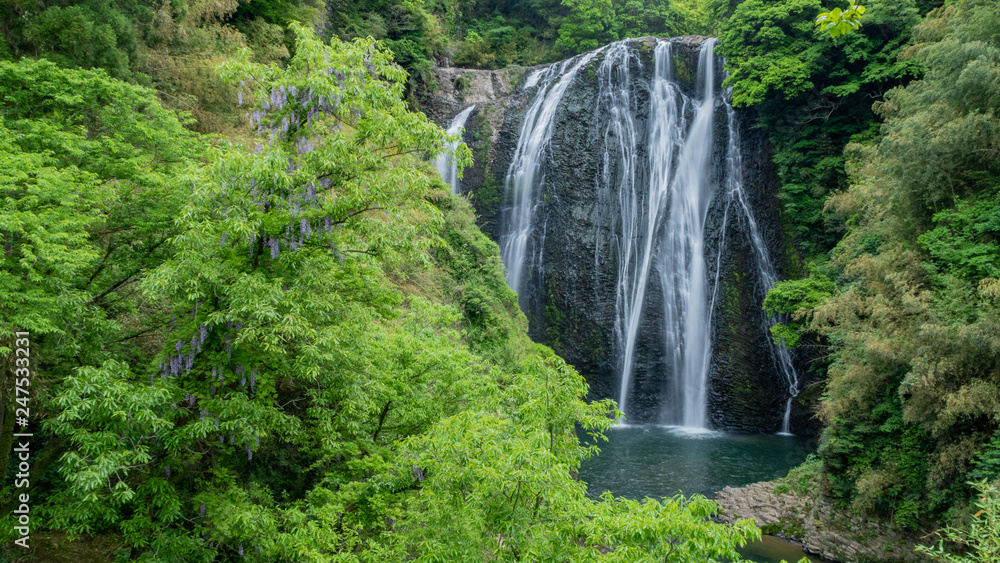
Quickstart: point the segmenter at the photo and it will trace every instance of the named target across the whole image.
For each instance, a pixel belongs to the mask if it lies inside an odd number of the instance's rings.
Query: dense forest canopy
[[[789,279],[773,288],[764,307],[788,318],[773,333],[806,356],[822,387],[821,491],[847,510],[915,532],[950,524],[957,541],[973,523],[968,560],[992,560],[977,538],[998,536],[995,495],[1000,463],[1000,5],[990,0],[868,0],[858,28],[832,38],[814,19],[835,5],[814,0],[199,0],[11,1],[0,4],[0,241],[0,326],[3,474],[14,472],[11,336],[30,330],[35,375],[31,401],[36,447],[31,471],[34,529],[112,539],[121,557],[149,561],[523,561],[705,561],[736,557],[735,546],[759,533],[748,521],[726,528],[706,520],[715,506],[702,497],[636,501],[590,497],[574,473],[594,449],[577,443],[577,426],[599,435],[618,412],[611,402],[587,403],[585,381],[549,349],[531,342],[494,243],[479,231],[469,202],[449,195],[428,162],[454,140],[419,112],[419,97],[434,90],[434,65],[494,68],[551,62],[628,36],[717,35],[734,106],[750,108],[767,136],[779,179]],[[7,479],[1,504],[8,514],[17,492]],[[454,157],[464,167],[473,155],[461,144]]]

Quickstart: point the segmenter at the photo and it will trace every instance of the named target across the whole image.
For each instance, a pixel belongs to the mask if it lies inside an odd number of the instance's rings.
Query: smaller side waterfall
[[[453,157],[454,152],[461,140],[446,145],[446,151],[442,152],[436,159],[434,164],[436,168],[445,182],[450,185],[452,194],[459,194],[460,181],[456,164]],[[450,135],[458,135],[462,133],[466,122],[476,106],[472,105],[458,113],[448,124],[446,132]]]
[[[573,81],[578,71],[604,49],[599,49],[551,66],[543,74],[533,73],[527,81],[531,84],[539,83],[538,90],[524,116],[513,157],[505,179],[506,198],[510,206],[504,210],[503,222],[507,230],[500,238],[501,255],[507,270],[506,280],[509,287],[519,294],[523,275],[528,265],[528,244],[532,229],[535,211],[540,199],[535,192],[538,186],[543,185],[545,180],[542,166],[548,156],[548,146],[552,136],[556,110],[564,94]]]
[[[728,180],[727,185],[728,198],[727,205],[727,218],[729,205],[735,205],[738,215],[748,232],[758,266],[761,285],[757,288],[762,300],[779,279],[756,221],[747,200],[743,187],[741,154],[738,142],[739,134],[735,113],[730,104],[726,102],[727,119],[730,141],[727,153]],[[776,344],[770,336],[770,328],[777,320],[762,315],[762,327],[767,338],[775,366],[785,380],[789,393],[784,410],[781,434],[790,434],[790,415],[792,400],[800,392],[798,376],[788,349],[782,345]]]

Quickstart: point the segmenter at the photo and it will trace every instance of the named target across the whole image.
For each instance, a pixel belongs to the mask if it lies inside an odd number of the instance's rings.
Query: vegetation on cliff
[[[114,79],[104,70],[69,70],[47,61],[0,62],[0,150],[7,165],[0,176],[0,230],[4,243],[0,328],[6,347],[14,331],[29,331],[35,376],[31,379],[31,488],[24,490],[5,480],[1,504],[8,515],[19,493],[30,492],[32,542],[55,530],[84,538],[111,538],[119,550],[85,556],[154,561],[404,561],[544,560],[701,561],[735,558],[735,548],[759,533],[748,522],[728,528],[708,521],[715,505],[704,498],[635,501],[590,497],[574,472],[595,449],[577,442],[577,425],[599,436],[618,414],[610,400],[586,404],[584,379],[546,348],[529,342],[515,296],[505,284],[497,247],[476,228],[469,203],[451,196],[426,160],[440,152],[449,137],[420,113],[410,112],[402,98],[406,76],[387,49],[372,39],[322,44],[309,29],[293,23],[295,54],[284,68],[256,63],[246,50],[219,69],[260,134],[248,140],[209,138],[191,132],[146,89]],[[4,474],[16,470],[10,440],[15,427],[9,366],[3,367]],[[454,157],[466,165],[469,150],[461,145]],[[7,540],[4,558],[20,555]]]
[[[1000,142],[1000,8],[993,1],[967,0],[933,10],[913,31],[914,41],[900,54],[902,61],[920,65],[922,78],[886,92],[872,108],[883,121],[877,135],[859,137],[845,148],[849,186],[825,199],[822,217],[842,223],[847,232],[825,259],[814,260],[810,280],[781,283],[769,298],[791,313],[804,336],[829,346],[826,392],[820,414],[826,425],[820,450],[830,493],[858,512],[883,515],[909,530],[941,520],[963,522],[977,494],[971,483],[1000,478],[996,461],[1000,423],[1000,343],[997,339],[1000,290],[995,264],[1000,263],[1000,238],[997,147]],[[823,286],[829,298],[797,289]]]

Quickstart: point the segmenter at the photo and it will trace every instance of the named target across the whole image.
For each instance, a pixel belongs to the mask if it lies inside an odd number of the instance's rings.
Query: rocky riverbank
[[[803,493],[800,487],[793,488],[781,480],[755,483],[739,488],[728,487],[716,493],[715,498],[720,507],[720,521],[730,523],[739,518],[753,519],[762,532],[802,543],[807,553],[843,563],[906,562],[923,562],[928,560],[914,552],[914,537],[903,534],[887,524],[848,514],[820,494],[818,479],[814,479]]]

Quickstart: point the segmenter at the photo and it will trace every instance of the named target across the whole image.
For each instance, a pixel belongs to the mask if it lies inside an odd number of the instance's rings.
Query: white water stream
[[[446,145],[447,150],[439,155],[434,162],[435,166],[442,178],[451,188],[451,193],[455,194],[459,193],[460,181],[458,174],[458,169],[453,157],[454,152],[461,140],[457,141]],[[446,131],[449,135],[457,135],[462,133],[468,118],[476,106],[472,105],[458,113],[448,124]]]
[[[741,153],[739,147],[739,131],[735,112],[727,101],[726,108],[730,142],[727,151],[727,219],[729,207],[735,205],[745,231],[749,232],[751,242],[756,256],[761,284],[758,289],[761,300],[779,280],[765,243],[746,198],[743,188]],[[789,393],[783,414],[781,434],[790,434],[790,418],[792,401],[799,393],[799,381],[789,350],[782,345],[775,344],[770,336],[770,328],[778,319],[763,317],[763,324],[776,369],[780,372],[785,380]]]
[[[528,82],[541,84],[525,114],[518,137],[517,145],[505,181],[505,190],[513,203],[502,220],[508,231],[500,237],[501,256],[507,268],[506,283],[516,292],[520,294],[523,274],[528,270],[529,252],[528,244],[534,217],[540,198],[536,198],[536,190],[546,182],[542,165],[549,155],[549,144],[551,140],[556,110],[563,95],[570,86],[579,70],[601,52],[602,48],[553,65],[540,74],[532,74]]]
[[[711,176],[712,133],[715,103],[714,39],[708,39],[702,44],[698,65],[698,75],[702,80],[701,99],[684,143],[681,148],[676,173],[670,184],[670,210],[665,227],[665,242],[661,256],[660,276],[664,299],[667,350],[673,352],[669,357],[674,375],[674,405],[680,404],[680,422],[684,427],[705,428],[707,421],[708,370],[711,352],[711,311],[708,300],[708,284],[705,259],[705,222],[713,191]]]

